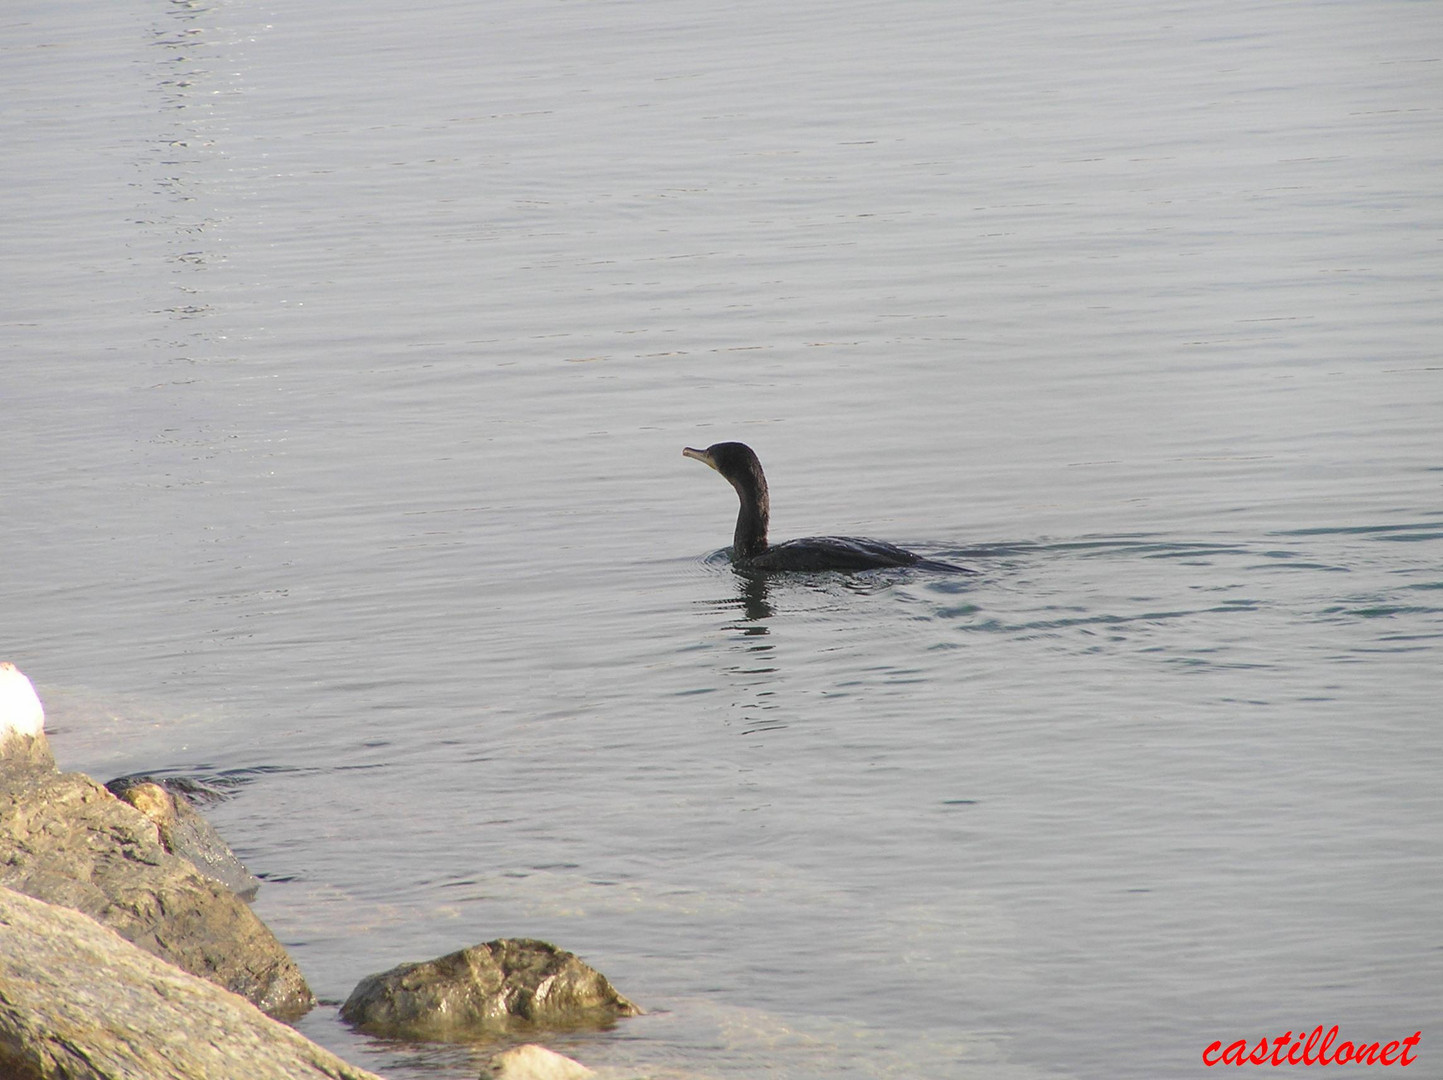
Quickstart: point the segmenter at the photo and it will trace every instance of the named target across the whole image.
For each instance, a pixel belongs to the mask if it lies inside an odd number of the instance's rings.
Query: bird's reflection
[[[718,654],[717,673],[741,722],[741,733],[751,735],[787,727],[789,676],[815,661],[817,651],[806,644],[818,621],[841,620],[845,625],[855,622],[859,601],[917,580],[917,574],[905,567],[876,569],[856,573],[825,571],[773,573],[732,564],[727,548],[705,558],[706,567],[731,588],[696,603],[706,614],[712,633],[720,629],[727,637]],[[925,587],[953,595],[952,575],[927,575]]]
[[[779,575],[730,564],[725,549],[708,558],[707,563],[718,569],[726,568],[735,587],[735,594],[704,602],[707,606],[721,613],[735,613],[737,617],[723,625],[724,629],[752,637],[765,636],[771,633],[768,624],[778,616],[778,600],[788,591],[808,608],[815,607],[818,596],[826,607],[844,605],[846,596],[865,595],[886,591],[907,578],[905,571],[897,570],[851,574],[832,571],[806,572]],[[810,596],[811,600],[801,601],[802,596]]]
[[[723,624],[723,629],[751,637],[766,637],[770,632],[766,622],[775,616],[776,610],[770,596],[771,585],[767,574],[738,568],[732,565],[725,549],[709,556],[705,563],[717,570],[725,570],[735,589],[734,594],[703,602],[706,606],[720,613],[735,614],[735,618]]]
[[[768,575],[736,570],[735,575],[738,588],[737,604],[744,616],[743,620],[726,627],[750,636],[765,636],[770,632],[765,622],[775,616],[775,609],[770,599]]]

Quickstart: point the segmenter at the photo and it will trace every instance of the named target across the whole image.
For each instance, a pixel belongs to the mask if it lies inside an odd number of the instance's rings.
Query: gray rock
[[[26,768],[55,769],[55,763],[45,734],[27,735],[0,729],[0,768]]]
[[[192,805],[186,793],[188,785],[148,776],[129,776],[111,780],[105,785],[114,795],[138,809],[156,824],[163,847],[170,853],[185,859],[204,875],[218,881],[246,901],[254,900],[261,883],[243,864],[211,825]]]
[[[494,1055],[489,1062],[489,1074],[492,1080],[584,1080],[595,1075],[594,1071],[570,1058],[535,1044],[524,1044]]]
[[[244,1077],[248,1080],[381,1080],[373,1074],[349,1065],[282,1024],[270,1019],[241,998],[145,953],[86,916],[0,887],[0,1075],[9,1080],[197,1080]]]
[[[0,885],[87,914],[148,952],[245,997],[270,1015],[291,1020],[315,1005],[313,997],[300,971],[274,936],[242,900],[221,884],[203,876],[189,863],[165,850],[154,822],[85,775],[63,773],[10,759],[0,760]]]
[[[341,1008],[341,1017],[367,1033],[384,1037],[444,1041],[468,1041],[508,1030],[563,1029],[607,1026],[619,1017],[637,1015],[641,1011],[613,988],[607,979],[571,953],[533,939],[502,939],[468,948],[428,962],[405,964],[362,980]]]

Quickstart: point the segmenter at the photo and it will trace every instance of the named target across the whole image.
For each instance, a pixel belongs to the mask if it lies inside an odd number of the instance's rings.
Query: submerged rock
[[[409,963],[363,979],[341,1008],[341,1017],[365,1032],[383,1037],[462,1042],[517,1027],[560,1029],[607,1026],[617,1018],[639,1014],[641,1010],[614,989],[607,979],[573,954],[542,941],[527,939],[499,939],[422,963]]]
[[[84,915],[0,887],[0,1073],[7,1080],[212,1080],[239,1076],[251,1080],[380,1080],[373,1074],[349,1065],[283,1024],[270,1019],[242,998],[159,960]]]
[[[594,1071],[570,1058],[535,1044],[524,1044],[495,1055],[489,1061],[489,1074],[492,1080],[584,1080],[595,1075]]]
[[[205,818],[193,808],[185,790],[194,785],[178,784],[147,776],[114,778],[105,785],[108,790],[143,813],[156,824],[161,842],[167,851],[186,860],[204,875],[219,882],[247,901],[254,899],[261,882],[248,870]]]

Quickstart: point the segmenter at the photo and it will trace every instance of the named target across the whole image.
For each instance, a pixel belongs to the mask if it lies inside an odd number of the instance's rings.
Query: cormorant
[[[741,442],[721,442],[702,450],[686,447],[682,455],[705,463],[721,474],[736,490],[740,503],[731,558],[737,566],[750,569],[808,571],[836,570],[847,571],[910,566],[930,570],[971,573],[975,571],[927,559],[889,543],[865,538],[841,537],[806,537],[772,545],[768,543],[769,505],[768,485],[759,461],[752,449]]]

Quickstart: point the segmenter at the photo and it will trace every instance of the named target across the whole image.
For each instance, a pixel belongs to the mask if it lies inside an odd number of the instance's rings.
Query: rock
[[[381,1080],[373,1074],[349,1065],[282,1024],[270,1019],[242,998],[160,961],[84,915],[0,887],[0,1075],[11,1080],[210,1080],[240,1076],[252,1080]]]
[[[143,813],[156,824],[162,845],[167,851],[186,860],[204,875],[219,882],[243,899],[254,900],[261,883],[243,864],[210,824],[192,805],[184,791],[195,785],[179,784],[146,776],[114,778],[105,785],[108,790]]]
[[[245,997],[271,1015],[291,1020],[314,1006],[314,999],[300,971],[274,936],[242,900],[221,884],[203,876],[189,863],[165,850],[154,822],[86,776],[47,769],[0,767],[0,885],[87,914],[148,952]]]
[[[164,847],[157,824],[86,776],[58,773],[44,736],[42,707],[29,680],[10,663],[0,664],[0,885],[91,916],[150,953],[246,997],[271,1015],[288,1019],[300,1017],[315,1001],[298,968],[268,929],[234,893]]]
[[[540,940],[502,939],[468,948],[428,962],[405,964],[362,980],[341,1008],[341,1017],[367,1033],[384,1037],[460,1042],[517,1027],[560,1029],[607,1026],[618,1017],[636,1015],[641,1011],[613,988],[607,979],[572,954]]]
[[[54,768],[54,760],[44,733],[44,714],[42,705],[29,679],[10,662],[0,662],[0,768],[32,767]]]
[[[535,1044],[525,1044],[492,1056],[489,1065],[491,1080],[585,1080],[596,1075],[594,1071],[570,1058]]]

